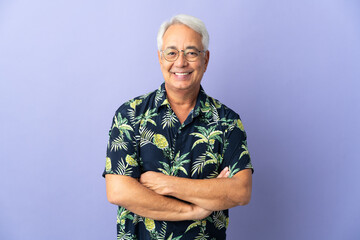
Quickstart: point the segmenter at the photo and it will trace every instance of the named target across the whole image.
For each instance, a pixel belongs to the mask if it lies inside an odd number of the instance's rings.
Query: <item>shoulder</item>
[[[235,128],[239,128],[240,130],[244,132],[244,128],[241,120],[239,114],[232,109],[226,106],[226,105],[222,103],[218,100],[209,96],[207,96],[207,100],[206,101],[210,111],[212,112],[212,117],[210,117],[214,120],[216,119],[217,124],[221,126],[221,129],[225,132],[231,131]]]
[[[156,90],[151,92],[150,92],[136,97],[129,100],[124,103],[116,110],[115,115],[121,114],[123,116],[128,116],[130,112],[131,116],[138,115],[146,111],[147,109],[155,107],[155,103],[156,103],[155,99],[158,94],[157,92],[160,90]]]
[[[236,120],[241,118],[240,117],[239,114],[232,109],[227,106],[218,100],[210,96],[208,96],[208,100],[213,107],[214,108],[216,109],[218,113],[220,118]]]

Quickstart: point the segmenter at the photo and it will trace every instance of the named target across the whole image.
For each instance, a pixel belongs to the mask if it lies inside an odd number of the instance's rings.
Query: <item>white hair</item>
[[[171,19],[172,20],[163,22],[159,29],[157,37],[157,43],[159,52],[160,51],[162,47],[163,41],[163,36],[168,28],[172,25],[177,24],[182,24],[192,29],[201,35],[202,39],[202,44],[205,51],[208,50],[209,42],[209,35],[205,25],[201,20],[195,17],[188,15],[183,14],[179,14],[171,18]]]

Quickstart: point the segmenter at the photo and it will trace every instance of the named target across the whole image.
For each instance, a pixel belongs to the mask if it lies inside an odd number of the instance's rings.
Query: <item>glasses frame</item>
[[[167,48],[164,50],[160,50],[162,56],[164,56],[164,59],[169,62],[174,62],[179,58],[180,54],[180,52],[182,52],[186,61],[190,62],[194,62],[198,60],[198,58],[197,56],[195,60],[188,60],[185,54],[185,51],[190,50],[194,50],[195,52],[197,51],[199,53],[206,53],[206,50],[199,50],[195,48],[190,48],[183,50],[179,50],[175,48]],[[168,49],[171,49],[177,51],[178,53],[177,57],[173,60],[168,60],[163,53]]]

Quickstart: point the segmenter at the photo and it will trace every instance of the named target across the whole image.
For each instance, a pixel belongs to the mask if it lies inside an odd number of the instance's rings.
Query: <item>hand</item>
[[[212,211],[205,209],[193,204],[191,204],[192,208],[192,212],[194,216],[193,219],[194,220],[201,220],[209,216],[212,212]]]
[[[218,178],[228,178],[228,177],[230,173],[230,171],[228,167],[225,167],[220,173],[217,177]]]
[[[141,184],[148,188],[148,189],[152,190],[158,194],[165,195],[167,195],[167,191],[166,190],[168,185],[166,180],[171,176],[168,176],[158,172],[149,171],[142,174],[141,175],[139,180]]]

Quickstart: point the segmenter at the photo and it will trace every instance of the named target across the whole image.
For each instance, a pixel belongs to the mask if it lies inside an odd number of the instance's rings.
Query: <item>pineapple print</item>
[[[111,170],[111,159],[108,157],[106,157],[106,167],[105,165],[106,172],[110,172]]]
[[[131,166],[138,166],[138,165],[137,161],[132,157],[133,156],[127,155],[125,159],[127,163]]]
[[[154,230],[155,228],[155,224],[154,220],[148,218],[144,218],[146,219],[144,220],[146,229],[150,232]]]
[[[241,120],[238,119],[236,123],[237,127],[243,131],[244,131],[244,128],[242,123]]]
[[[117,224],[121,224],[123,227],[125,224],[125,219],[117,218]]]
[[[154,134],[153,139],[154,144],[160,149],[164,149],[168,147],[169,144],[168,143],[166,139],[163,135],[159,134]]]

